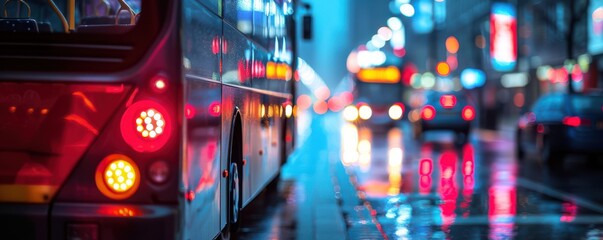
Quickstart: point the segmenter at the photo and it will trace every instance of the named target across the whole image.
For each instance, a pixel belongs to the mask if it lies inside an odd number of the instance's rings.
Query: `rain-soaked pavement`
[[[601,191],[603,168],[576,156],[569,156],[563,172],[552,172],[532,158],[519,161],[514,157],[513,133],[474,131],[471,142],[460,146],[454,143],[453,136],[445,132],[428,134],[424,142],[414,141],[410,136],[410,128],[405,123],[399,127],[376,132],[362,127],[358,130],[358,162],[351,163],[359,180],[359,187],[366,192],[384,230],[390,239],[597,239],[603,237],[603,195]],[[353,125],[345,127],[354,131]]]
[[[317,129],[315,125],[307,131],[322,132],[313,136],[325,136],[329,142],[337,141],[343,162],[356,179],[360,190],[364,191],[376,214],[382,229],[389,239],[603,239],[603,164],[590,163],[587,158],[572,156],[566,158],[566,164],[561,172],[552,172],[532,157],[521,161],[515,159],[512,132],[488,132],[474,130],[470,142],[463,145],[455,144],[453,136],[444,132],[429,133],[421,143],[412,139],[409,125],[405,122],[396,127],[385,129],[358,127],[341,121],[340,128]],[[253,207],[254,211],[245,217],[240,239],[292,239],[296,236],[295,209],[295,183],[286,182],[285,194],[268,196],[261,207]],[[338,114],[326,114],[324,122],[340,121]],[[323,144],[311,144],[312,139],[304,139],[318,151],[327,146]]]

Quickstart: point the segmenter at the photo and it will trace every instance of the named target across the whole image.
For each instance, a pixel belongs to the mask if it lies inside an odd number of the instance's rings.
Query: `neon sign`
[[[516,12],[513,5],[506,3],[492,3],[492,10],[490,18],[490,30],[491,28],[490,37],[491,41],[490,48],[491,62],[494,69],[498,71],[510,71],[515,68],[517,57],[517,30]]]

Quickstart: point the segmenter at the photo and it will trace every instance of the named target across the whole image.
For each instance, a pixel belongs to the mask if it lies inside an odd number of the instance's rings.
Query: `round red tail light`
[[[436,112],[435,108],[433,106],[429,105],[423,107],[422,111],[421,116],[423,119],[424,120],[431,120],[435,118]]]
[[[475,111],[472,106],[467,106],[463,108],[462,113],[462,118],[467,121],[470,121],[474,119],[475,117]]]
[[[172,124],[166,109],[156,102],[146,100],[134,103],[126,110],[121,120],[120,128],[124,141],[135,150],[139,152],[153,152],[158,150],[166,144],[171,134]]]

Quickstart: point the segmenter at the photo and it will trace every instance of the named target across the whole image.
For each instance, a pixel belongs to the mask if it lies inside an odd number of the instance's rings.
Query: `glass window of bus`
[[[243,33],[247,35],[251,35],[252,31],[252,12],[254,8],[254,3],[261,2],[261,0],[224,0],[224,17],[226,21]]]
[[[117,34],[126,32],[132,29],[137,23],[141,15],[142,7],[142,0],[54,0],[7,0],[3,6],[2,16],[0,18],[0,32],[7,33],[80,33],[88,32],[90,33],[113,34]]]
[[[222,16],[222,0],[200,0],[202,4],[206,6],[206,7],[217,15],[220,16]]]

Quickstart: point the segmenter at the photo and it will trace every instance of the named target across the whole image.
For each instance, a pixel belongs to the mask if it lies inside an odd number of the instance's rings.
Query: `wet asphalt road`
[[[330,141],[340,141],[341,159],[358,180],[358,188],[365,192],[386,235],[391,239],[603,239],[603,164],[594,163],[582,156],[568,156],[562,172],[550,171],[533,156],[520,160],[515,158],[512,133],[473,131],[470,142],[463,145],[455,144],[454,136],[445,132],[428,133],[423,142],[412,139],[409,125],[405,123],[397,127],[385,129],[358,128],[342,122],[339,137],[328,136]],[[288,182],[285,194],[264,196],[260,205],[253,205],[244,218],[239,239],[295,239],[295,183]],[[325,146],[316,144],[316,151]],[[322,129],[312,129],[312,131],[333,131]]]
[[[568,156],[562,172],[550,171],[534,157],[519,161],[515,158],[513,138],[507,136],[512,134],[474,132],[470,142],[460,146],[454,143],[454,136],[444,132],[429,133],[423,142],[412,140],[409,127],[404,124],[399,128],[377,131],[373,129],[358,129],[359,160],[351,164],[359,180],[359,187],[366,192],[370,201],[377,213],[378,219],[390,239],[602,239],[603,233],[603,167],[581,156]],[[363,160],[361,151],[369,152],[370,157]],[[370,147],[362,141],[366,139],[370,143]]]

